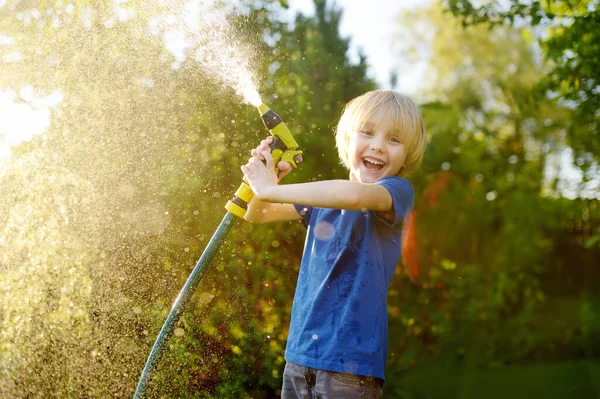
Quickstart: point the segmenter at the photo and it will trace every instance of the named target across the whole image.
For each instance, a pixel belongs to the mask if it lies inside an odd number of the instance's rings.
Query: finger
[[[277,167],[279,170],[279,180],[283,179],[286,175],[290,173],[292,169],[291,165],[287,162],[280,161],[279,163],[278,161]]]
[[[251,177],[253,174],[249,168],[245,165],[243,165],[242,164],[241,169],[243,173],[246,177]]]
[[[270,149],[269,142],[265,140],[262,140],[260,146],[258,147],[259,151],[270,151]]]
[[[256,147],[258,148],[252,150],[251,153],[252,156],[260,159],[264,159],[263,155],[262,154],[262,150],[260,147]]]
[[[249,163],[249,167],[254,169],[260,167],[264,167],[264,165],[263,160],[257,157],[253,157]]]
[[[271,151],[271,145],[273,141],[273,136],[270,136],[266,138],[266,144],[265,149],[269,151]]]
[[[277,168],[281,171],[286,171],[288,172],[292,170],[292,167],[290,163],[289,162],[281,161],[279,163],[278,161]]]
[[[263,156],[264,156],[266,161],[266,165],[268,169],[273,170],[274,168],[274,161],[272,156],[270,152],[268,151],[263,151]]]

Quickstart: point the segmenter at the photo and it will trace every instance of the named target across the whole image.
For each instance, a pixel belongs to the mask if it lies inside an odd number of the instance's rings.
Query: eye
[[[390,139],[390,141],[394,142],[395,143],[401,143],[400,139],[398,137],[394,136],[393,135]]]
[[[369,130],[360,130],[360,133],[371,136],[372,134],[373,136],[373,132]]]

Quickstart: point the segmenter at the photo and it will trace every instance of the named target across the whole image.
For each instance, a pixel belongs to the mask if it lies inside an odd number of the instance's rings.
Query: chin
[[[388,175],[385,170],[376,171],[375,174],[373,171],[367,170],[361,170],[359,174],[360,178],[360,180],[364,183],[372,183],[377,181],[387,176]]]
[[[361,174],[359,178],[359,181],[362,183],[373,183],[384,177],[383,175],[379,176],[377,176]]]

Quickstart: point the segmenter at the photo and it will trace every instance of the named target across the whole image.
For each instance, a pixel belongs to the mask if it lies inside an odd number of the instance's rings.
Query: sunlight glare
[[[12,148],[22,143],[31,140],[34,136],[42,133],[49,127],[50,121],[50,107],[54,106],[60,103],[62,99],[59,91],[55,91],[50,96],[37,97],[33,88],[29,87],[22,88],[18,96],[13,90],[0,90],[0,159],[11,157]]]

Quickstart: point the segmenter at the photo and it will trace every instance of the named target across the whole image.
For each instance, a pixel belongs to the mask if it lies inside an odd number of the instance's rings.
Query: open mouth
[[[367,169],[374,171],[377,171],[381,169],[386,165],[382,162],[378,160],[376,160],[372,158],[363,158],[363,163]]]

